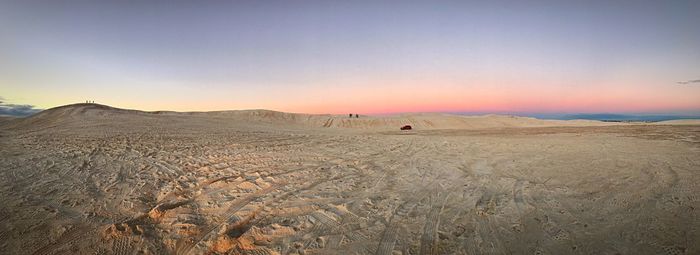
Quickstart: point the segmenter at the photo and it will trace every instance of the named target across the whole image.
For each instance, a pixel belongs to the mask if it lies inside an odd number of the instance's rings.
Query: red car
[[[405,125],[401,127],[400,130],[412,130],[412,127],[409,125]]]

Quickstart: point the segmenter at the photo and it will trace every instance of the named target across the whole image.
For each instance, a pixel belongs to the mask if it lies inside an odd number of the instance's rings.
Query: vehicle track
[[[77,225],[62,235],[53,243],[48,244],[36,250],[31,254],[36,255],[48,255],[53,254],[53,252],[65,246],[78,241],[90,235],[90,236],[94,234],[94,230],[87,226],[83,225]]]
[[[431,254],[429,255],[439,254],[437,238],[441,215],[445,204],[449,198],[449,194],[441,196],[441,193],[437,192],[430,199],[430,210],[426,217],[426,221],[423,227],[423,233],[421,237],[421,245],[420,254]],[[441,204],[440,200],[443,196],[445,197]]]

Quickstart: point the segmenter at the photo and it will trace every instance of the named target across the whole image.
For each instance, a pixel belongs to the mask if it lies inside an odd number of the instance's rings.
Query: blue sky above
[[[700,1],[467,1],[268,1],[149,1],[3,1],[0,5],[0,93],[8,100],[47,107],[90,99],[115,105],[142,109],[209,110],[256,108],[310,112],[360,110],[368,112],[419,111],[534,111],[595,112],[642,111],[685,112],[700,111],[700,91],[695,84],[677,83],[700,79]],[[390,100],[374,95],[375,91],[387,94]],[[492,99],[478,104],[470,104],[486,97]],[[584,93],[588,98],[575,97]]]

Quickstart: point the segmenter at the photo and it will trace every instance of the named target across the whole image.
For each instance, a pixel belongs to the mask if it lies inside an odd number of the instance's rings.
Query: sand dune
[[[700,120],[694,119],[684,119],[682,120],[672,120],[657,122],[653,124],[666,125],[700,125]]]
[[[0,127],[0,254],[429,254],[700,254],[700,246],[700,186],[700,125],[676,125],[622,124],[585,121],[551,121],[505,116],[468,117],[439,114],[418,114],[350,119],[340,116],[294,114],[260,110],[209,112],[145,112],[88,104],[80,104],[51,109],[28,118],[9,120]],[[417,129],[405,133],[396,129],[403,124],[415,125]]]
[[[4,123],[5,122],[9,122],[9,121],[17,118],[10,116],[4,116],[0,115],[0,124]]]
[[[216,121],[243,124],[270,124],[286,127],[352,129],[378,131],[396,130],[403,125],[411,125],[414,129],[425,130],[448,129],[478,129],[520,127],[588,126],[598,126],[621,125],[617,123],[583,120],[562,121],[556,120],[542,120],[533,118],[501,115],[467,116],[433,113],[404,114],[388,116],[362,116],[358,118],[350,118],[345,115],[333,115],[325,114],[321,115],[279,112],[267,110],[250,110],[228,111],[198,112],[178,112],[162,111],[150,112],[120,109],[98,104],[75,104],[49,109],[25,119],[17,119],[7,127],[30,127],[34,128],[62,124],[70,124],[82,121],[89,121],[100,120],[117,122],[121,119],[141,118],[146,119],[153,118],[186,120],[190,118],[205,118],[209,121]]]

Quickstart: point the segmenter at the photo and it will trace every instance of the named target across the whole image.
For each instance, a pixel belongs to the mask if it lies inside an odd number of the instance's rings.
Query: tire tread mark
[[[48,244],[40,248],[31,254],[38,255],[51,254],[57,249],[61,247],[66,244],[76,241],[91,232],[87,226],[77,226],[61,236],[56,242]]]

